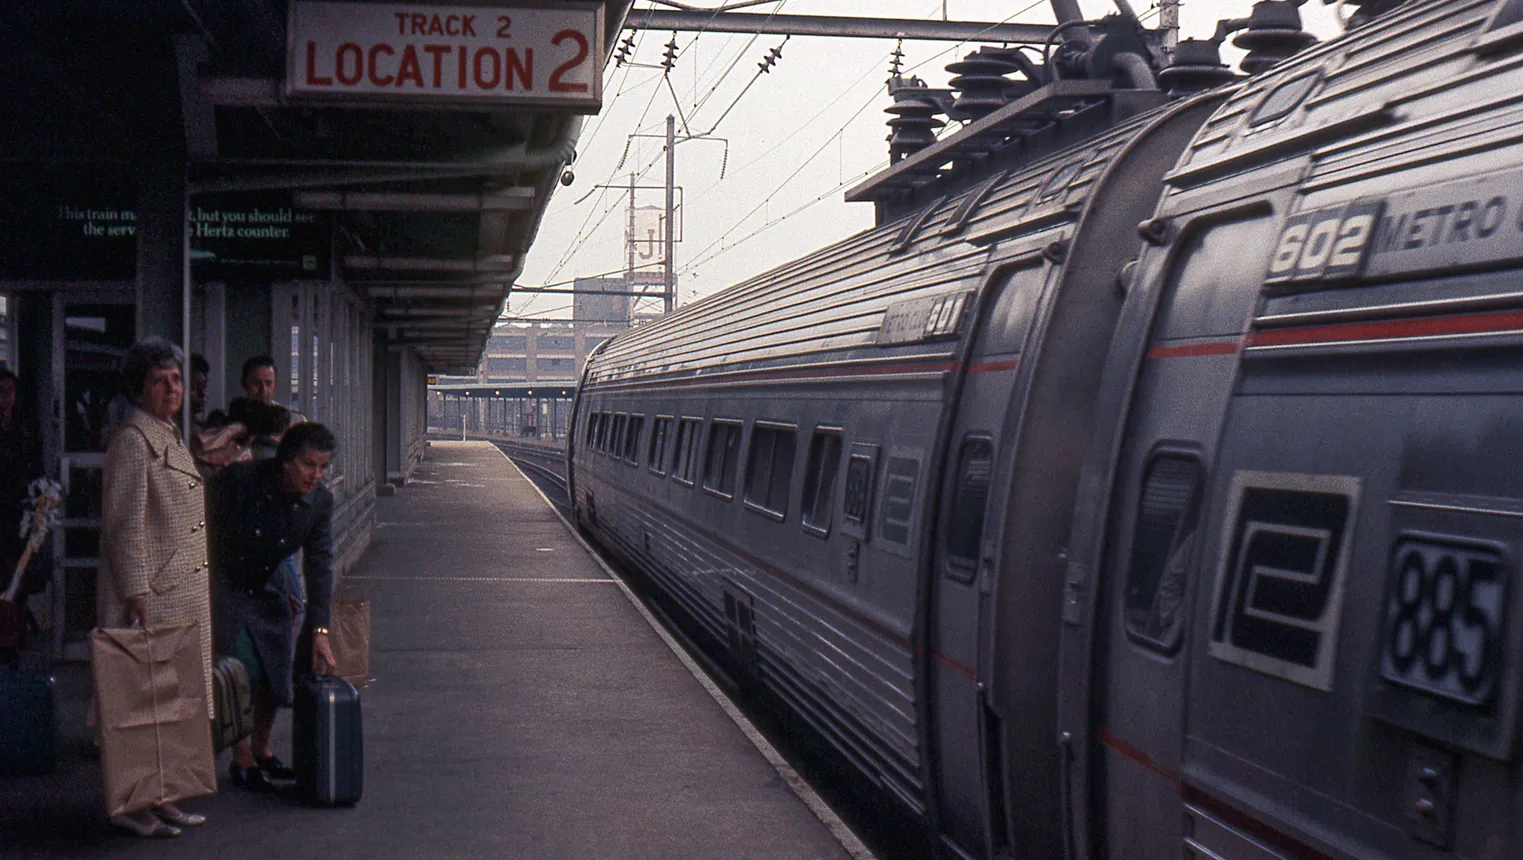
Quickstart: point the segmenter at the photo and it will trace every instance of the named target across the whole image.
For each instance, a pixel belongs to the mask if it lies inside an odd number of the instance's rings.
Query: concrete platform
[[[79,665],[59,668],[66,737],[64,762],[52,778],[0,780],[0,854],[7,856],[276,857],[727,858],[838,858],[867,855],[847,834],[844,844],[798,792],[730,716],[516,469],[488,442],[435,442],[412,482],[395,496],[378,500],[376,533],[368,554],[340,591],[370,599],[373,617],[372,684],[365,692],[366,798],[354,809],[308,810],[287,795],[255,795],[227,786],[216,796],[184,804],[211,817],[209,824],[168,842],[118,836],[102,819],[98,769],[82,724],[87,673]]]

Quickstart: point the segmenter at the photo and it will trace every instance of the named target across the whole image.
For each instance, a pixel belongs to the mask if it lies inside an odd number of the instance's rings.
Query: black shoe
[[[268,779],[285,780],[295,780],[294,770],[283,763],[276,756],[272,755],[264,758],[255,757],[258,768]]]
[[[229,769],[232,782],[235,786],[241,787],[255,792],[268,793],[276,791],[276,786],[269,781],[258,766],[244,768],[239,766],[235,763],[231,763]]]

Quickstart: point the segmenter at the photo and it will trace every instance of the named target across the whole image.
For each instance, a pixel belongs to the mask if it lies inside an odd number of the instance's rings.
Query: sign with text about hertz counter
[[[591,114],[600,108],[604,53],[602,4],[571,3],[542,7],[478,6],[305,2],[292,3],[287,44],[287,94],[295,98],[415,104],[524,105],[562,106]]]

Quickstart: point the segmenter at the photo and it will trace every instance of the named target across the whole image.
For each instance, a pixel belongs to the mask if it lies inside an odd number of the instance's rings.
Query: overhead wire
[[[587,225],[597,211],[597,207],[591,209],[576,233],[568,244],[565,251],[557,258],[557,262],[548,276],[553,279],[586,243],[591,237],[606,221],[608,216],[623,199],[625,195],[620,195],[613,205],[603,210],[603,214],[589,231]],[[660,88],[659,83],[652,93],[635,124],[637,132],[644,129],[643,124],[656,98]],[[680,57],[686,50],[696,44],[698,38],[706,32],[706,27],[719,15],[716,10],[704,24],[688,45],[678,51],[676,56]],[[622,168],[628,153],[628,144],[626,143],[625,153],[613,170],[601,185],[611,184],[614,177]],[[679,114],[683,114],[680,101],[670,81],[669,73],[662,76],[665,80]],[[714,88],[718,87],[744,54],[744,47],[736,58],[715,83]],[[637,172],[637,176],[642,176],[654,166],[654,160]],[[777,13],[788,0],[782,0],[777,7],[769,13],[768,18]],[[687,118],[683,116],[683,122],[686,133],[691,134]],[[600,128],[610,112],[601,117],[597,128]],[[623,82],[627,83],[629,76],[627,71]],[[756,41],[754,35],[750,42]],[[583,200],[588,196],[584,195]]]
[[[694,255],[694,262],[683,268],[685,273],[737,247],[786,219],[820,202],[841,188],[882,168],[881,164],[838,184],[779,218],[772,219],[728,245],[721,244],[746,220],[768,204],[833,142],[842,138],[847,128],[869,107],[882,96],[876,93],[861,107],[813,153],[756,206],[707,246]],[[614,204],[604,209],[602,215],[589,231],[586,227],[597,207],[590,211],[582,226],[549,275],[552,280],[598,230],[627,195],[621,194]],[[881,58],[827,105],[795,129],[766,153],[736,169],[733,173],[739,174],[780,150],[782,144],[794,138],[846,96],[882,64]],[[701,100],[694,103],[694,115],[714,95],[757,39],[759,33],[748,40]],[[972,39],[961,41],[910,67],[906,72],[912,72],[960,48]],[[730,112],[755,82],[759,72],[747,84],[715,122],[715,128]],[[641,129],[660,88],[658,84],[636,123],[636,129]],[[1008,16],[998,23],[1005,23],[1043,4],[1047,0],[1038,0]],[[716,182],[689,200],[687,205],[691,205],[706,196],[722,183]],[[695,44],[705,30],[701,28],[695,38],[676,53],[679,57]],[[680,101],[668,78],[668,88],[678,112],[682,113]],[[637,172],[637,176],[642,176],[654,166],[654,159]],[[622,166],[623,159],[608,178],[609,183]],[[711,69],[720,62],[717,56],[704,71]],[[783,8],[781,3],[768,16],[777,14]],[[691,133],[687,117],[683,116],[684,127]],[[717,15],[716,11],[709,19],[711,23]]]
[[[553,271],[558,271],[568,257],[571,252],[571,246],[574,245],[581,236],[592,216],[596,211],[596,206],[589,211],[587,218],[567,245],[567,249],[558,259],[558,261]],[[604,113],[590,135],[586,138],[588,142],[596,138],[596,134],[602,127],[607,118],[612,112],[610,111]],[[627,84],[633,67],[631,66],[626,69],[625,76],[621,82],[619,92],[615,95],[622,95],[623,89]],[[593,188],[589,190],[588,195],[584,195],[581,199],[577,200],[573,205],[578,205],[586,199],[590,195],[593,190],[599,190],[596,184]],[[657,79],[653,77],[640,85],[641,86],[650,83],[654,83]],[[653,101],[656,93],[660,90],[657,86],[653,91],[651,101]],[[620,166],[622,168],[623,158],[613,172],[616,173]],[[609,179],[611,180],[613,174],[611,172]],[[603,185],[608,183],[604,182],[597,185]]]
[[[584,139],[577,141],[584,147],[588,145],[595,139],[612,111],[602,112],[592,130]],[[625,65],[623,77],[611,101],[617,101],[618,97],[622,95],[635,66],[631,63]],[[638,52],[640,37],[644,34],[640,31],[636,31],[631,53]],[[610,79],[617,74],[617,69],[609,75]],[[605,81],[604,92],[608,89]]]
[[[701,263],[715,258],[727,251],[732,250],[769,227],[794,214],[799,210],[777,219],[769,219],[767,223],[731,244],[723,245],[728,236],[754,214],[763,208],[834,141],[838,136],[842,135],[852,122],[881,97],[880,93],[874,93],[844,124],[823,143],[759,203],[728,228],[716,239],[693,256],[693,262],[684,267],[683,272],[688,274]],[[913,71],[926,65],[947,54],[958,50],[970,40],[963,40],[910,67],[906,72]],[[998,23],[1005,23],[1043,4],[1046,0],[1037,0],[1026,7],[1013,13]],[[813,205],[836,189],[832,189],[809,203],[804,208]],[[694,202],[716,186],[716,184],[694,198]],[[717,244],[721,246],[718,252],[710,254]],[[744,166],[748,167],[762,159],[758,158]],[[863,78],[859,78],[853,87],[860,83]],[[867,173],[873,172],[879,168],[874,168]],[[842,183],[838,187],[843,187],[847,183]],[[772,151],[777,151],[778,147],[774,147]]]
[[[775,219],[768,220],[754,230],[740,237],[732,244],[706,256],[697,256],[694,260],[683,272],[689,274],[696,268],[779,224],[825,200],[836,192],[859,180],[869,176],[883,169],[887,164],[886,160],[843,180],[836,185]]]
[[[817,119],[828,111],[843,98],[849,95],[850,91],[860,84],[866,78],[874,73],[881,63],[881,59],[875,59],[871,65],[861,75],[845,88],[833,99],[808,119],[801,123],[775,147],[770,151],[738,168],[735,173],[741,172],[769,156],[780,148],[782,143],[786,143],[801,132]],[[744,55],[744,51],[754,43],[760,34],[759,33],[752,36],[742,51],[731,64],[730,68],[726,70],[726,74],[735,66]],[[717,182],[695,196],[694,200],[698,199],[718,185]],[[941,0],[937,0],[932,6],[931,12],[926,13],[927,16],[933,13],[936,9],[941,8]],[[774,15],[781,11],[787,0],[783,1],[770,15]],[[709,95],[713,94],[714,89],[717,89],[719,82],[716,82],[715,87],[710,91]],[[699,102],[700,107],[704,102]],[[783,42],[786,43],[787,37]],[[707,95],[704,101],[708,99]],[[737,96],[736,103],[739,100]]]
[[[558,259],[549,276],[553,278],[580,247],[584,229],[580,229],[568,244],[566,249]],[[647,82],[656,84],[636,126],[643,121],[660,90],[659,77],[654,77]],[[623,167],[625,160],[623,156],[619,161],[600,185],[611,184],[614,177]],[[591,218],[595,208],[589,211],[587,219],[584,219],[583,228]],[[626,146],[625,153],[627,157],[628,147]],[[597,230],[597,224],[592,229]],[[600,225],[604,219],[599,220]]]
[[[823,143],[791,173],[769,194],[711,243],[694,255],[694,262],[685,268],[684,272],[690,272],[707,253],[717,245],[721,245],[731,233],[758,211],[762,209],[829,146],[859,116],[876,101],[876,96],[852,114],[842,126]],[[721,248],[721,252],[732,249],[741,243],[740,242]],[[757,234],[753,232],[744,238],[748,239]]]
[[[832,108],[864,80],[875,72],[889,55],[885,54],[881,58],[876,58],[868,69],[834,99],[807,120],[800,124],[791,132],[761,155],[738,168],[728,172],[731,178],[781,151],[783,146],[801,133],[812,123]],[[695,203],[720,185],[720,181],[716,181],[688,201],[689,204]],[[880,97],[875,92],[874,99]]]
[[[712,134],[757,81],[770,69],[770,64],[763,64],[753,76],[714,122],[706,134]],[[777,52],[772,56],[779,56],[783,45],[785,45],[791,36],[786,36],[774,51]]]
[[[850,84],[833,99],[808,119],[796,126],[794,130],[767,151],[729,173],[732,175],[739,174],[782,150],[782,146],[797,136],[846,97],[867,78],[875,74],[885,60],[893,56],[891,51],[877,58]],[[690,199],[689,204],[695,203],[719,186],[720,182],[716,181]],[[932,14],[941,7],[940,0],[936,1],[927,15]],[[1045,0],[1039,1],[1012,16],[1022,14]],[[959,42],[950,50],[954,50],[965,43]],[[873,98],[881,98],[881,93],[875,93]],[[943,51],[938,57],[944,55],[947,51]]]
[[[694,107],[694,113],[701,109],[715,93],[723,82],[745,56],[750,49],[759,38],[760,34],[758,33],[750,36],[731,60],[730,65],[718,77],[705,95],[700,99],[695,100]],[[715,58],[710,64],[698,77],[705,75],[716,65],[720,62],[720,55],[716,54]]]
[[[681,105],[681,101],[676,92],[668,74],[665,79],[668,90],[671,94],[674,106],[681,121],[684,129],[684,134],[691,135],[691,128]]]
[[[694,102],[694,116],[715,92],[759,38],[761,34],[759,30],[750,36],[735,55],[726,69],[715,81],[713,85],[703,98]],[[721,54],[716,53],[715,59],[700,73],[695,73],[695,84],[715,66],[720,62]],[[776,7],[768,13],[762,23],[769,21],[783,9],[789,0],[778,0]],[[734,6],[720,7],[727,10]],[[709,23],[713,20],[715,16],[710,16]],[[761,5],[758,3],[745,5]]]
[[[611,213],[619,209],[627,196],[627,192],[622,192],[608,206],[602,209],[602,213],[597,222],[593,224],[590,230],[585,230],[585,236],[580,230],[578,236],[567,249],[562,257],[547,275],[547,279],[553,279],[595,234]],[[584,229],[587,223],[598,210],[595,208],[589,211],[587,219],[584,219],[583,225]],[[538,297],[530,297],[530,305]]]
[[[776,55],[780,55],[782,45],[786,44],[791,35],[784,37],[783,42],[774,50],[774,55],[771,61],[766,61],[710,128],[707,134],[711,134],[752,86],[776,59]],[[695,104],[694,111],[695,119],[699,109],[709,100],[760,36],[760,28],[749,39],[700,103]],[[760,24],[764,24],[780,13],[788,0],[783,0],[773,9]]]
[[[546,278],[553,279],[570,259],[588,242],[607,219],[610,214],[626,199],[627,193],[621,193],[615,201],[604,209],[597,222],[584,235],[580,235],[567,250]],[[632,175],[636,182],[654,167],[656,162],[661,157],[659,153]],[[609,179],[611,185],[612,175]]]

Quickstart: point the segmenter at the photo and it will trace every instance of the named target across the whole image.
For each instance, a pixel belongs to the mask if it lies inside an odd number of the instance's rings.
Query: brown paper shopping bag
[[[337,600],[333,602],[332,613],[330,643],[336,665],[333,674],[346,680],[358,688],[367,686],[370,679],[369,663],[370,641],[370,603],[363,600]]]
[[[216,792],[216,779],[199,628],[197,624],[152,628],[98,628],[91,633],[92,666],[106,801],[109,815],[116,816]]]

